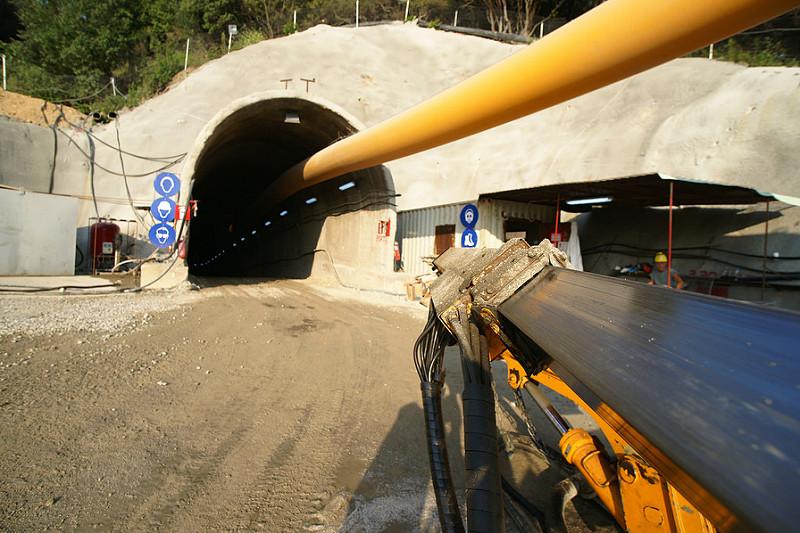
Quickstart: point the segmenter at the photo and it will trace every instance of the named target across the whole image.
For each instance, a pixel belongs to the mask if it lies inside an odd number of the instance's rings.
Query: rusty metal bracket
[[[479,306],[496,308],[543,269],[549,265],[572,269],[565,253],[555,247],[547,240],[543,240],[539,245],[531,246],[522,239],[511,239],[498,249],[485,249],[477,250],[458,248],[450,248],[434,260],[434,265],[441,275],[429,286],[435,308],[441,319],[444,312],[468,294],[471,302]]]
[[[565,253],[554,246],[547,240],[543,240],[538,246],[528,246],[523,239],[514,239],[502,248],[503,252],[478,275],[472,281],[470,292],[476,305],[492,307],[496,308],[547,266],[555,266],[573,269]]]
[[[451,248],[435,259],[434,264],[441,276],[430,285],[433,304],[439,318],[453,333],[452,320],[459,315],[457,309],[465,310],[494,334],[495,342],[490,341],[490,355],[493,360],[499,358],[506,360],[509,368],[509,382],[513,388],[521,387],[529,375],[537,373],[542,370],[549,358],[535,346],[518,347],[516,342],[505,331],[505,326],[500,322],[497,307],[548,266],[572,268],[565,253],[559,250],[546,239],[536,246],[531,246],[522,239],[511,239],[500,248],[476,250],[459,248]]]

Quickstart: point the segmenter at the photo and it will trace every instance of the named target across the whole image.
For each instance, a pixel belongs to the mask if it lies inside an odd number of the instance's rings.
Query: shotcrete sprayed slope
[[[702,59],[685,59],[674,61],[574,100],[445,146],[387,163],[390,174],[386,188],[403,195],[391,201],[401,210],[472,200],[482,193],[562,182],[610,179],[659,172],[681,177],[747,186],[800,197],[800,187],[792,178],[800,162],[800,153],[795,149],[800,115],[797,81],[800,69],[747,67]],[[319,26],[288,37],[262,42],[208,63],[160,95],[120,115],[118,126],[123,150],[152,157],[189,154],[171,169],[183,179],[185,201],[189,182],[200,164],[198,176],[208,178],[205,197],[224,198],[233,206],[255,198],[284,168],[350,131],[372,126],[434,95],[518,51],[522,47],[398,23],[357,29]],[[266,114],[239,112],[243,100],[257,105],[258,98],[308,100],[332,112],[312,143],[286,135],[259,138],[260,132],[278,131],[257,121]],[[60,136],[54,192],[87,195],[91,192],[86,161],[75,145],[89,151],[84,133],[73,132],[71,141]],[[153,198],[152,178],[162,163],[125,156],[125,169],[129,177],[130,192],[137,204],[148,205]],[[97,197],[126,198],[123,178],[97,168],[93,179]],[[9,147],[31,159],[42,159],[42,148],[21,142],[25,135],[9,135]],[[119,153],[98,143],[97,164],[120,171]],[[100,215],[133,219],[128,205],[98,202]],[[115,124],[94,127],[99,137],[114,147],[117,142]],[[224,138],[234,157],[218,158],[210,142]],[[77,224],[82,227],[94,210],[91,200],[82,202]],[[250,164],[271,153],[283,157],[279,165]],[[273,122],[284,132],[293,126],[276,113]],[[3,158],[0,167],[19,164],[20,157]],[[42,129],[40,138],[52,148],[50,132]],[[372,180],[371,191],[382,188],[378,178]],[[275,138],[289,142],[276,149]],[[225,135],[219,135],[216,126],[225,125]]]
[[[700,59],[675,61],[554,108],[437,149],[388,164],[399,193],[398,208],[408,209],[475,198],[478,193],[557,182],[603,179],[660,171],[675,175],[755,187],[800,196],[798,186],[789,182],[790,169],[798,167],[792,131],[800,115],[800,103],[796,97],[798,69],[745,67]],[[202,127],[230,103],[254,93],[272,89],[301,98],[307,94],[329,101],[369,127],[435,94],[515,52],[519,46],[398,24],[355,29],[319,26],[290,37],[259,43],[203,66],[168,92],[121,116],[120,127],[123,144],[133,152],[160,155],[165,151],[202,151],[194,142]],[[125,165],[131,173],[150,169],[152,164],[131,160]],[[108,151],[98,158],[113,168],[119,161]],[[148,196],[150,182],[134,183],[139,195]],[[110,192],[119,190],[119,180],[101,179]],[[113,142],[113,130],[107,127],[103,137]]]

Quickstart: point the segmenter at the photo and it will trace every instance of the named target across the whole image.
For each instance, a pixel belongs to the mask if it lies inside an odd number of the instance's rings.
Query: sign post
[[[475,248],[477,245],[477,234],[474,229],[468,228],[462,233],[462,237],[461,244],[463,248]]]
[[[174,174],[167,172],[162,172],[157,175],[154,181],[154,188],[159,197],[152,202],[150,209],[151,214],[158,223],[151,227],[148,236],[152,245],[158,248],[165,248],[170,246],[176,241],[176,233],[174,228],[167,223],[175,220],[176,204],[170,197],[177,195],[180,190],[180,181]]]
[[[464,227],[466,228],[462,234],[461,241],[461,246],[464,248],[473,248],[477,247],[477,234],[474,228],[479,216],[477,207],[472,204],[467,204],[461,211],[460,216],[460,220]]]
[[[230,51],[232,39],[233,36],[238,34],[237,26],[229,23],[228,28],[229,35],[228,48],[228,54]]]

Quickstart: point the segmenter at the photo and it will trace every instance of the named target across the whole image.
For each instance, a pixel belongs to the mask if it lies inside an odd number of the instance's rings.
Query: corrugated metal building
[[[477,247],[496,248],[511,237],[523,237],[531,243],[537,243],[543,238],[549,238],[555,224],[556,211],[554,207],[530,203],[523,203],[485,198],[481,198],[477,201],[452,204],[398,212],[397,240],[400,247],[402,267],[406,274],[416,276],[431,272],[430,261],[451,246],[462,246],[462,235],[466,228],[462,223],[460,215],[463,208],[471,203],[477,207],[478,219],[474,227],[478,238]],[[568,225],[563,228],[568,231]]]

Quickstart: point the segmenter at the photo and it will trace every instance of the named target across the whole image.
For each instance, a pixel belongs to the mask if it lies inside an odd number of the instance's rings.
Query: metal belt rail
[[[489,358],[507,360],[511,387],[526,387],[563,436],[559,446],[566,459],[578,468],[619,523],[630,531],[791,531],[800,520],[800,444],[800,313],[664,288],[572,270],[564,254],[545,241],[535,248],[516,238],[499,249],[479,250],[450,249],[433,262],[442,275],[431,286],[432,302],[441,321],[455,334],[463,325],[465,311],[488,338]],[[538,388],[541,383],[576,401],[595,419],[610,442],[615,462],[589,434],[564,422]]]

